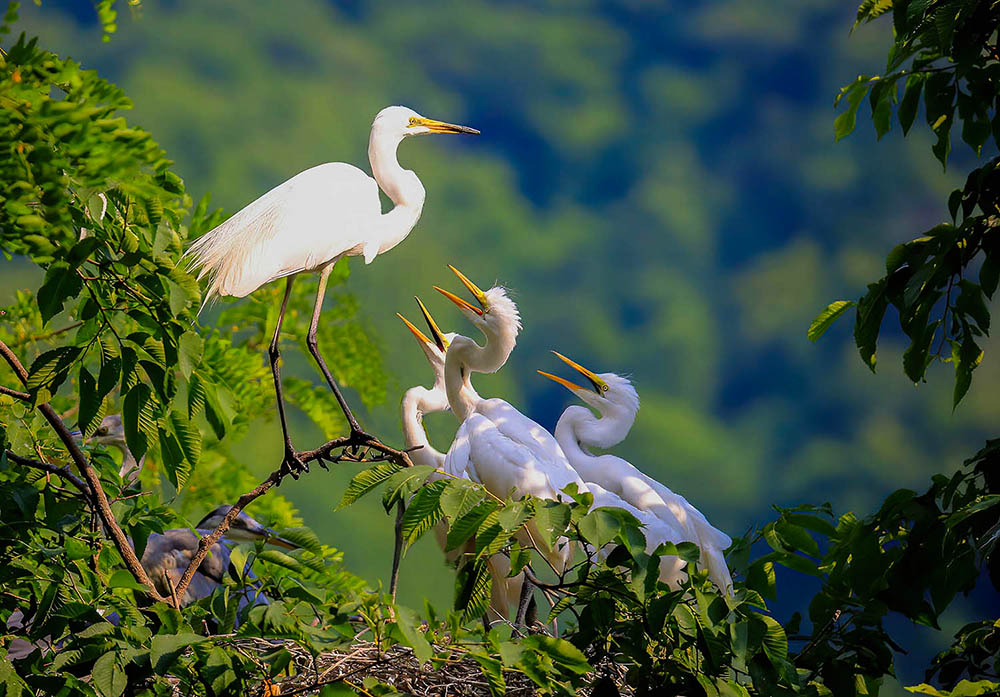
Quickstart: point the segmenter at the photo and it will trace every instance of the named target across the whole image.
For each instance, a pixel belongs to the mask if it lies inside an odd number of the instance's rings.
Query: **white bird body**
[[[638,395],[628,379],[612,373],[596,374],[557,353],[559,357],[587,377],[593,385],[592,389],[584,388],[550,374],[539,371],[572,391],[600,414],[598,419],[590,409],[575,405],[567,408],[557,423],[554,435],[572,466],[586,482],[600,486],[615,494],[634,507],[653,514],[677,533],[673,543],[687,541],[698,545],[701,552],[701,563],[708,570],[710,579],[725,593],[732,593],[732,579],[723,553],[731,544],[731,538],[713,526],[702,513],[684,498],[622,458],[611,454],[593,455],[588,447],[605,449],[615,446],[627,436],[635,420],[639,407]]]
[[[292,473],[305,470],[305,465],[297,458],[287,429],[278,361],[280,331],[295,275],[313,270],[321,274],[307,344],[347,419],[353,435],[363,440],[374,440],[361,430],[317,347],[317,328],[328,279],[335,261],[345,256],[363,256],[366,264],[403,241],[420,219],[426,192],[417,174],[400,166],[396,153],[399,143],[408,136],[430,133],[479,133],[474,129],[425,118],[403,106],[391,106],[381,110],[372,123],[368,149],[372,176],[346,163],[327,163],[306,170],[280,184],[195,241],[186,253],[200,280],[207,276],[209,281],[202,308],[213,296],[245,296],[269,282],[286,277],[286,288],[269,352],[285,446],[284,466]],[[382,213],[379,188],[394,202],[394,208]]]
[[[442,334],[421,302],[421,308],[435,341],[432,341],[400,315],[417,339],[434,373],[434,383],[430,389],[420,386],[412,387],[405,392],[401,404],[403,431],[405,445],[414,464],[434,467],[436,472],[430,476],[432,480],[445,478],[444,467],[446,455],[433,447],[423,426],[423,415],[449,410],[444,375],[445,353],[455,334]],[[492,586],[490,608],[497,618],[508,619],[512,607],[516,607],[523,579],[523,573],[509,578],[510,560],[501,553],[490,557],[487,562],[491,574]],[[460,555],[474,551],[475,542],[474,537],[462,548],[447,551],[447,527],[442,520],[432,528],[436,540],[449,563],[454,563]]]
[[[505,364],[515,345],[520,323],[518,310],[502,287],[494,287],[484,293],[453,267],[455,272],[480,303],[480,309],[441,289],[485,335],[486,345],[480,346],[470,338],[458,335],[452,343],[446,356],[445,377],[448,400],[452,410],[462,422],[446,457],[444,471],[453,476],[465,476],[483,485],[498,498],[528,496],[557,500],[564,496],[560,491],[572,482],[582,492],[587,490],[583,481],[570,465],[555,439],[541,426],[500,398],[482,399],[471,389],[471,372],[489,373],[497,371]],[[558,573],[568,568],[573,548],[565,538],[558,539],[553,548],[547,548],[532,521],[520,533],[523,544],[536,546]]]

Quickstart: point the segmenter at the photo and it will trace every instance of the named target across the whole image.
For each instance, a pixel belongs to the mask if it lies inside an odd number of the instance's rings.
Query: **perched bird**
[[[403,241],[420,218],[426,191],[415,173],[400,166],[396,156],[397,145],[408,136],[436,133],[480,133],[474,129],[426,118],[403,106],[390,106],[379,112],[372,125],[369,143],[369,156],[373,177],[347,163],[326,163],[307,170],[282,183],[195,241],[186,253],[200,278],[210,278],[204,302],[215,296],[243,297],[271,281],[286,277],[286,287],[269,351],[285,445],[284,466],[290,471],[304,470],[304,465],[295,457],[285,419],[278,363],[278,339],[294,278],[301,272],[319,272],[320,280],[306,344],[336,397],[354,436],[369,438],[359,426],[318,350],[316,334],[328,278],[336,261],[345,256],[363,256],[366,264]],[[379,193],[380,188],[396,205],[383,214]]]
[[[231,508],[228,504],[210,511],[194,528],[179,528],[149,535],[141,560],[142,565],[159,592],[166,597],[170,597],[192,558],[197,553],[200,539],[214,531]],[[232,543],[264,541],[287,549],[298,549],[297,545],[281,537],[241,511],[220,541],[215,543],[199,567],[185,593],[182,604],[187,605],[208,596],[222,584],[224,575],[228,570],[237,579],[239,574],[230,566]],[[246,600],[254,604],[268,602],[254,590]]]
[[[586,482],[598,485],[619,496],[635,508],[652,513],[663,522],[679,531],[682,536],[673,542],[689,541],[697,544],[701,552],[701,562],[708,569],[710,579],[724,592],[732,593],[732,579],[723,553],[731,544],[731,538],[710,524],[703,514],[683,497],[621,458],[611,454],[593,455],[587,447],[607,449],[619,444],[628,434],[635,420],[639,407],[638,395],[628,379],[612,373],[596,374],[557,352],[552,353],[586,378],[590,386],[585,388],[563,378],[543,371],[539,373],[567,388],[600,414],[597,418],[590,409],[577,405],[568,407],[561,416],[555,428],[555,437],[572,466]]]
[[[433,480],[447,476],[442,472],[446,456],[431,445],[422,423],[425,414],[449,410],[444,378],[445,356],[451,342],[457,335],[453,333],[446,334],[442,332],[422,302],[416,299],[433,339],[428,338],[425,334],[401,315],[396,313],[415,337],[433,371],[434,383],[430,389],[420,386],[410,388],[404,395],[401,405],[404,440],[412,462],[416,465],[428,465],[443,473],[432,475]],[[499,618],[509,618],[511,608],[516,607],[523,577],[523,573],[509,579],[510,563],[508,557],[498,554],[492,556],[488,561],[492,579],[490,610]],[[474,548],[474,539],[467,544],[468,549],[446,550],[447,528],[442,521],[433,527],[435,538],[449,562],[454,563],[461,554]]]
[[[532,495],[539,498],[559,500],[563,489],[573,482],[581,492],[587,491],[586,485],[569,463],[555,439],[541,426],[500,398],[482,399],[471,388],[471,373],[494,373],[504,365],[515,345],[521,322],[517,308],[502,287],[494,287],[484,292],[454,267],[450,267],[476,299],[476,306],[445,290],[434,287],[459,307],[463,313],[486,336],[486,346],[480,346],[470,338],[460,335],[454,338],[446,355],[445,370],[446,391],[451,409],[462,422],[446,457],[444,471],[455,476],[467,475],[471,480],[481,483],[497,497]],[[573,549],[564,538],[549,548],[534,528],[534,522],[528,524],[526,544],[534,544],[557,572],[565,571],[570,561]]]

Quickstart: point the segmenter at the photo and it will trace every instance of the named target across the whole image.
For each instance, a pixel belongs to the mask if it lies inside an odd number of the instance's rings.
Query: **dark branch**
[[[68,466],[59,466],[49,463],[22,457],[7,449],[5,453],[8,459],[17,464],[45,471],[59,476],[73,484],[88,500],[92,500],[92,495],[89,487],[85,481],[81,479],[71,472]]]
[[[0,394],[9,396],[22,401],[30,401],[31,397],[28,393],[22,392],[0,385]]]
[[[156,601],[167,602],[165,598],[158,593],[152,581],[146,573],[127,538],[115,518],[98,476],[67,427],[49,404],[45,403],[37,407],[54,430],[66,448],[78,470],[88,484],[99,514],[127,568],[139,582],[146,586],[151,597]],[[16,356],[4,342],[0,341],[0,354],[12,368],[22,384],[27,384],[28,373]]]

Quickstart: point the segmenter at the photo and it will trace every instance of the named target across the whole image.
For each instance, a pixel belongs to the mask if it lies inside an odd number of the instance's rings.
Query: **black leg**
[[[334,264],[330,264],[322,270],[310,328],[307,338],[307,345],[311,354],[316,361],[335,396],[347,420],[353,435],[368,440],[373,440],[360,427],[344,397],[341,393],[321,354],[318,349],[317,340],[317,328],[328,279]]]
[[[533,584],[525,577],[523,579],[518,606],[515,618],[515,627],[525,627],[528,608],[533,598]]]
[[[290,276],[287,280],[283,299],[272,340],[268,351],[277,400],[278,411],[283,435],[285,450],[283,464],[283,468],[297,478],[297,472],[306,470],[306,466],[298,460],[294,452],[287,426],[280,373],[279,362],[279,342],[280,332],[295,276]]]
[[[394,529],[394,549],[390,581],[390,593],[392,598],[392,602],[395,603],[402,549],[402,524],[405,507],[402,500],[397,501],[397,514]]]

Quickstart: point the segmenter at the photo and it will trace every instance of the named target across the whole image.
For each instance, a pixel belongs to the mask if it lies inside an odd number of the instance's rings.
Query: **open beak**
[[[479,135],[480,131],[470,127],[453,124],[423,117],[417,117],[411,120],[410,126],[423,126],[429,129],[433,133],[470,134]]]
[[[608,384],[595,373],[556,351],[552,351],[558,358],[588,379],[592,386],[592,388],[599,396],[604,396],[608,389]],[[583,389],[574,384],[551,375],[544,374],[570,389]]]
[[[586,389],[561,377],[541,370],[536,370],[539,374],[565,387],[571,391],[583,390]]]
[[[419,298],[415,296],[416,303],[417,302],[437,346],[443,354],[449,346],[449,342],[441,331],[437,324],[425,306]]]
[[[488,304],[485,293],[453,265],[449,265],[449,267],[472,294],[481,307],[477,307],[453,294],[435,285],[435,289],[444,295],[461,308],[469,310],[481,316],[487,308]]]
[[[396,315],[402,320],[417,339],[419,341],[426,344],[432,344],[431,340],[427,337],[416,327],[403,316],[399,313]]]

